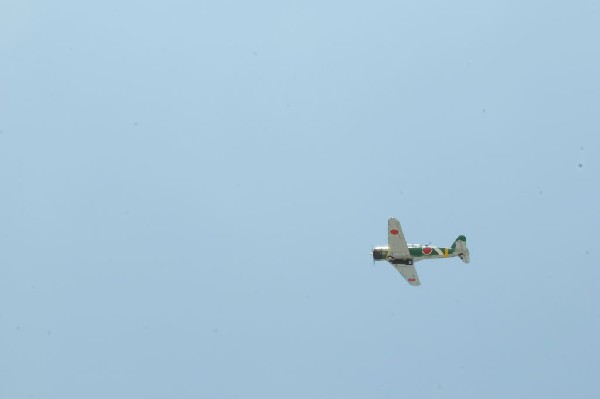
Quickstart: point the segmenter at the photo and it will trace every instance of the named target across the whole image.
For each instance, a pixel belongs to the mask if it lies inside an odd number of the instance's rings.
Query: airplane
[[[458,257],[465,263],[469,263],[470,259],[469,251],[466,244],[466,237],[461,234],[449,248],[426,245],[414,244],[407,244],[398,219],[391,217],[388,221],[388,246],[375,247],[372,252],[373,261],[388,261],[407,281],[411,286],[420,286],[420,281],[413,263],[425,259],[430,259],[452,257]]]

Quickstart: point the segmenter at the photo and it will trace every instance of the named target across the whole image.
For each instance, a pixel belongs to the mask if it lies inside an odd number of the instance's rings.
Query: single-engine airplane
[[[372,252],[373,261],[387,261],[398,270],[403,277],[407,280],[410,285],[416,286],[420,286],[420,281],[413,263],[425,259],[453,257],[459,257],[465,263],[470,263],[469,252],[466,243],[466,237],[461,234],[449,248],[439,247],[427,245],[413,244],[407,244],[398,219],[393,218],[388,219],[388,246],[375,247]]]

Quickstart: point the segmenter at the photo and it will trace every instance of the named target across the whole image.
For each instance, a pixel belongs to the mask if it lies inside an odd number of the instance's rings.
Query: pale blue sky
[[[0,398],[531,398],[597,398],[600,318],[598,255],[600,123],[600,2],[424,1],[319,2],[315,1],[79,1],[0,0]],[[401,220],[408,241],[449,245],[459,233],[468,237],[472,260],[468,266],[456,259],[417,263],[422,285],[414,289],[387,263],[371,264],[370,248],[386,242],[386,220],[393,215]]]

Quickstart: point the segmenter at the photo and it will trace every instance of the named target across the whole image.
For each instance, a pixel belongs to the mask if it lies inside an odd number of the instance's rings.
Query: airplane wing
[[[409,252],[408,246],[401,228],[400,223],[397,219],[391,217],[388,221],[388,245],[390,250],[393,257],[397,259],[412,259]]]
[[[396,264],[398,265],[393,265],[407,281],[410,285],[416,286],[420,286],[420,281],[415,268],[414,265],[410,265]]]

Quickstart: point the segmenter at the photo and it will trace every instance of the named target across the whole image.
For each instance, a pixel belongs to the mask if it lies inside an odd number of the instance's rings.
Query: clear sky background
[[[284,1],[82,1],[1,0],[0,9],[0,398],[532,398],[598,398],[600,317],[598,244],[600,188],[600,4],[596,1]],[[422,286],[412,287],[387,263],[372,264],[370,248],[386,243],[386,222],[391,215],[400,219],[408,242],[448,245],[460,234],[468,236],[471,264],[452,259],[417,263]]]

